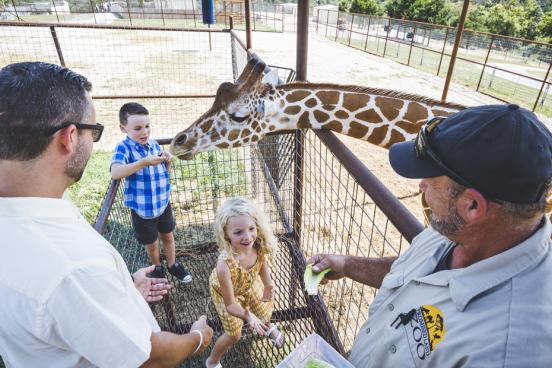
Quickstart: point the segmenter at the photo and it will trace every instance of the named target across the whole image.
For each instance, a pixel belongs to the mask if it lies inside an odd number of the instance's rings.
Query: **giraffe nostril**
[[[181,145],[185,143],[187,139],[187,136],[184,134],[182,135],[177,138],[176,138],[175,142],[177,145]]]

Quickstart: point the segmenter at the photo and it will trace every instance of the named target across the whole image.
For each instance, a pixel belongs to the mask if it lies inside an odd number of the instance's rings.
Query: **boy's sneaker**
[[[168,268],[168,271],[181,282],[186,284],[191,282],[192,280],[192,276],[179,262],[175,262],[172,266]]]
[[[156,266],[155,265],[155,270],[148,274],[148,277],[153,278],[164,278],[165,276],[165,271],[163,266],[162,265]]]

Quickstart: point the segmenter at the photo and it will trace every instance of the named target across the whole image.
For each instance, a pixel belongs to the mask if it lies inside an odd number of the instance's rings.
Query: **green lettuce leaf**
[[[304,368],[335,368],[334,366],[330,364],[315,358],[310,358],[307,362]]]
[[[304,282],[306,291],[310,295],[318,295],[318,286],[321,281],[324,277],[330,270],[329,268],[322,271],[318,273],[314,273],[312,269],[312,264],[307,264],[304,275]]]

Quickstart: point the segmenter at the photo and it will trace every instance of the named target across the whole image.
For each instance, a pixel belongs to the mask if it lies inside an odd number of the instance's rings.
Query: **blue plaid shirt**
[[[126,206],[133,210],[141,217],[146,219],[153,218],[160,216],[168,205],[170,198],[170,183],[169,174],[166,168],[165,161],[160,164],[145,167],[124,179],[124,202]],[[125,140],[121,141],[116,147],[110,164],[129,164],[135,162],[149,155],[157,155],[162,152],[160,145],[154,140],[150,140],[144,145],[135,142],[127,136]]]

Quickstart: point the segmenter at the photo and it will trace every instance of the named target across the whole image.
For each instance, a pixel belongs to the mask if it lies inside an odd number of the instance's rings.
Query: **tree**
[[[383,15],[383,9],[378,0],[352,0],[351,7],[350,5],[349,11],[353,13],[367,14],[372,15]]]
[[[385,5],[385,9],[389,17],[403,19],[407,18],[408,10],[414,1],[415,0],[391,0]]]
[[[450,22],[452,10],[449,4],[444,0],[415,0],[410,6],[407,11],[407,18],[411,20],[426,22],[436,24],[441,24],[446,25]]]
[[[546,40],[551,40],[552,38],[552,10],[549,10],[549,11],[545,13],[537,27],[540,37]]]
[[[350,4],[349,0],[340,0],[339,3],[339,11],[348,12],[351,4]]]

